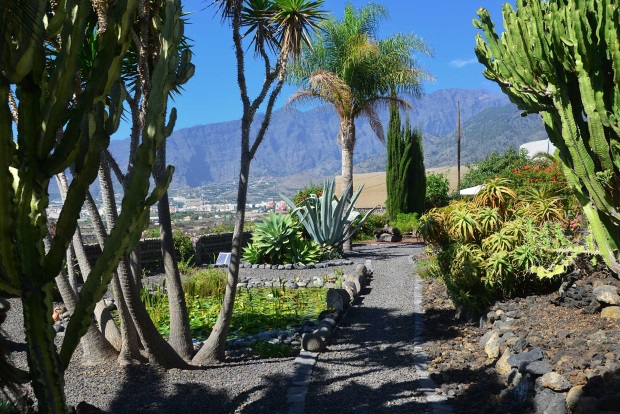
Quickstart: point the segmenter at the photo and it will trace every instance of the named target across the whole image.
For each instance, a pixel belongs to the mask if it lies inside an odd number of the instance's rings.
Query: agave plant
[[[320,253],[320,249],[310,241],[303,239],[300,227],[296,224],[291,216],[287,214],[280,214],[270,213],[269,216],[263,218],[263,222],[257,223],[256,228],[252,235],[252,242],[244,249],[244,259],[251,263],[269,263],[273,264],[294,263],[313,263],[317,261]]]
[[[351,225],[361,214],[354,210],[354,205],[364,186],[360,186],[352,196],[347,207],[345,199],[336,197],[334,180],[326,180],[323,186],[323,193],[319,196],[315,194],[311,194],[303,201],[301,206],[297,207],[288,197],[280,194],[282,198],[299,218],[299,222],[303,225],[316,244],[320,246],[330,246],[337,249],[341,248],[344,242],[354,235],[374,210],[372,208],[355,226]],[[347,237],[346,232],[347,226],[353,226]],[[350,193],[352,185],[349,185],[344,194]]]

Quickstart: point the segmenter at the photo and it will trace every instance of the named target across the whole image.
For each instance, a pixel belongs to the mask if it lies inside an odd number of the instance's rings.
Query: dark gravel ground
[[[91,367],[82,365],[81,352],[78,348],[65,375],[65,390],[68,404],[76,406],[81,400],[114,414],[133,413],[287,413],[286,393],[291,379],[294,358],[236,361],[194,370],[165,370],[149,365],[122,367],[117,364]],[[17,367],[26,368],[25,341],[22,324],[22,308],[19,300],[9,300],[12,306],[2,327],[8,339],[7,346],[12,352],[12,359]],[[325,269],[290,270],[240,269],[240,277],[301,278],[333,274],[338,267],[330,267]],[[352,272],[357,264],[365,262],[366,253],[372,255],[371,250],[364,253],[353,253],[349,259],[355,264],[339,267],[344,273]],[[161,276],[146,277],[144,283],[161,283]],[[56,343],[62,343],[59,336]]]
[[[327,351],[321,354],[315,367],[309,391],[306,398],[306,414],[315,414],[327,412],[352,413],[424,413],[429,412],[424,395],[418,391],[418,378],[414,363],[414,350],[413,265],[409,257],[424,250],[422,244],[394,244],[369,246],[360,249],[356,252],[371,259],[374,273],[370,286],[362,291],[360,306],[353,306],[332,338]]]

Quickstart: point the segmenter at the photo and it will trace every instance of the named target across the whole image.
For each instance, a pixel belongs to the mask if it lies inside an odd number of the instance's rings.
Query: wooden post
[[[458,112],[457,117],[457,141],[458,139],[457,148],[457,198],[460,198],[461,182],[461,133],[460,110],[460,101],[457,101],[457,108]]]

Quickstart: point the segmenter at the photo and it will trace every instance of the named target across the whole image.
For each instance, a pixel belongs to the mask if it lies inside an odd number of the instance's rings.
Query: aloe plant
[[[346,240],[351,239],[375,208],[367,212],[355,225],[351,224],[362,215],[354,209],[354,205],[364,186],[360,186],[352,196],[347,206],[345,198],[335,197],[335,180],[325,180],[323,187],[323,192],[321,196],[314,194],[303,200],[302,205],[298,207],[287,197],[281,194],[279,195],[298,216],[300,221],[316,243],[321,246],[329,246],[340,249]],[[350,194],[352,184],[349,185],[342,194]],[[351,228],[350,233],[346,233],[347,227]]]

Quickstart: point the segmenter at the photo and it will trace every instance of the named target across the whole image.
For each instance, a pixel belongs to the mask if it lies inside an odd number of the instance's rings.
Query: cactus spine
[[[502,6],[506,32],[499,38],[488,11],[482,8],[478,10],[479,20],[474,19],[474,26],[484,32],[484,39],[479,33],[475,50],[479,61],[485,66],[484,75],[498,85],[526,113],[540,113],[551,141],[557,148],[569,184],[579,199],[605,262],[615,273],[620,273],[620,258],[618,250],[620,243],[620,98],[620,30],[617,24],[620,19],[620,8],[615,0],[529,0],[518,0],[516,12],[509,3]]]

